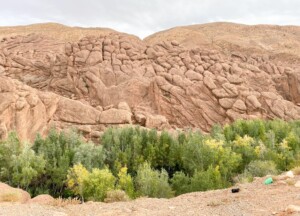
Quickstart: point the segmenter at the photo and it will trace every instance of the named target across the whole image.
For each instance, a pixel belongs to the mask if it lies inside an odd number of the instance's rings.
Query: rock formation
[[[14,202],[25,203],[31,199],[31,197],[29,193],[23,190],[18,188],[14,188],[4,183],[0,182],[0,203],[3,202]]]
[[[267,119],[280,118],[286,120],[300,119],[300,72],[298,63],[282,62],[272,60],[272,54],[244,54],[240,52],[224,52],[197,46],[189,48],[175,41],[162,40],[152,45],[133,36],[115,32],[111,32],[100,35],[88,35],[76,42],[67,42],[39,34],[22,35],[3,38],[0,43],[0,135],[3,139],[10,130],[16,130],[22,139],[33,139],[37,132],[45,135],[52,126],[60,129],[74,127],[80,130],[87,138],[98,138],[106,127],[113,125],[135,124],[160,130],[174,128],[197,127],[207,132],[216,123],[224,124],[241,118],[246,119],[262,118]]]

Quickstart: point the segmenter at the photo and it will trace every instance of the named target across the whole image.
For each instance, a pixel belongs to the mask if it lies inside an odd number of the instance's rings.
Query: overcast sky
[[[95,27],[108,27],[116,30],[133,34],[140,36],[141,38],[158,31],[181,25],[199,24],[203,23],[221,21],[228,21],[249,24],[267,24],[290,25],[300,25],[300,0],[0,0],[0,26],[22,25],[35,23],[48,22],[56,22],[72,26]]]

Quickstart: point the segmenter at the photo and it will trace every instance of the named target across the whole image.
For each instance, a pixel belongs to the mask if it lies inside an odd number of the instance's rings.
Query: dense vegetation
[[[228,187],[236,181],[242,182],[249,181],[255,176],[262,176],[288,170],[298,165],[300,161],[300,121],[286,122],[279,120],[268,121],[256,120],[247,121],[239,120],[230,125],[214,127],[209,135],[200,132],[179,132],[175,135],[165,132],[143,129],[137,127],[127,128],[111,128],[106,130],[98,144],[87,142],[74,131],[64,132],[51,131],[47,137],[37,136],[33,144],[21,143],[16,133],[11,133],[7,139],[0,142],[0,181],[5,182],[13,186],[22,188],[35,195],[43,193],[48,193],[56,197],[60,196],[64,197],[77,196],[85,200],[93,200],[102,201],[106,199],[113,200],[113,196],[121,195],[131,199],[139,196],[160,197],[168,197],[194,191],[203,191]]]

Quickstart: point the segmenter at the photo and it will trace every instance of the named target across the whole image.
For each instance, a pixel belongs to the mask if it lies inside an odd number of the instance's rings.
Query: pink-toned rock
[[[11,187],[8,185],[0,182],[0,202],[18,202],[23,203],[27,202],[31,198],[29,193],[23,190]]]
[[[52,204],[55,199],[51,196],[47,194],[41,194],[43,195],[39,195],[27,201],[27,203],[33,203],[45,205],[52,205]]]
[[[247,110],[247,108],[244,102],[245,101],[243,101],[240,99],[238,99],[233,105],[233,109],[240,112],[243,112]]]
[[[167,128],[169,125],[168,121],[165,116],[159,115],[154,115],[149,114],[146,118],[146,122],[145,126],[149,128],[155,128],[161,130]]]
[[[99,119],[99,122],[103,124],[131,124],[132,122],[132,113],[126,110],[120,110],[113,108],[102,112]]]
[[[33,140],[37,132],[45,135],[53,125],[59,130],[74,127],[84,132],[85,137],[93,137],[94,130],[100,132],[111,125],[123,125],[132,123],[159,129],[172,128],[196,127],[208,132],[215,123],[224,124],[239,118],[251,119],[260,118],[279,118],[291,120],[300,118],[299,98],[299,69],[297,62],[286,65],[252,52],[250,56],[240,50],[232,54],[229,50],[224,53],[202,47],[188,46],[181,46],[180,36],[177,42],[170,40],[149,44],[133,36],[115,32],[114,33],[86,37],[72,41],[61,41],[57,38],[51,38],[41,35],[8,37],[0,42],[0,137],[4,139],[9,131],[16,130],[22,139]]]

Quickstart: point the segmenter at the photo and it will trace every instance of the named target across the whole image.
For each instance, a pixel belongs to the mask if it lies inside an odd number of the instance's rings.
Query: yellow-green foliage
[[[84,195],[88,200],[99,201],[104,201],[104,200],[106,196],[107,192],[115,189],[115,185],[116,179],[110,171],[106,168],[101,170],[96,168],[92,170],[93,171],[89,174],[88,178],[85,179],[84,184]]]
[[[76,165],[68,171],[67,182],[67,186],[74,194],[79,195],[83,198],[88,200],[99,201],[103,201],[106,196],[106,193],[111,190],[114,190],[115,186],[116,178],[112,174],[107,168],[101,170],[96,168],[93,169],[92,172],[88,172],[87,169],[80,164]]]
[[[124,190],[126,193],[130,198],[134,198],[135,194],[134,193],[134,185],[132,177],[128,174],[127,173],[127,167],[122,167],[124,168],[121,168],[118,174],[118,183],[117,188],[121,190]]]
[[[37,136],[33,146],[29,145],[24,148],[24,144],[19,141],[16,134],[10,134],[7,140],[0,141],[0,181],[14,186],[18,186],[28,191],[33,195],[48,193],[55,197],[79,196],[88,200],[96,200],[103,201],[107,196],[109,191],[122,190],[131,198],[141,196],[162,197],[169,197],[187,192],[220,188],[230,186],[235,178],[239,181],[247,181],[253,179],[253,176],[261,176],[289,170],[300,165],[300,121],[287,122],[280,120],[265,121],[261,120],[239,120],[224,127],[214,126],[210,134],[204,134],[199,131],[182,132],[176,135],[164,131],[160,133],[154,130],[148,130],[137,127],[117,128],[108,128],[100,139],[101,145],[86,142],[75,131],[67,132],[57,132],[53,130],[44,138]],[[118,196],[117,192],[113,192],[108,196]]]
[[[88,178],[90,174],[86,168],[81,164],[74,165],[74,166],[68,170],[67,181],[67,187],[71,190],[72,190],[75,195],[80,195],[82,198],[83,196],[84,188],[84,184],[85,182]]]

